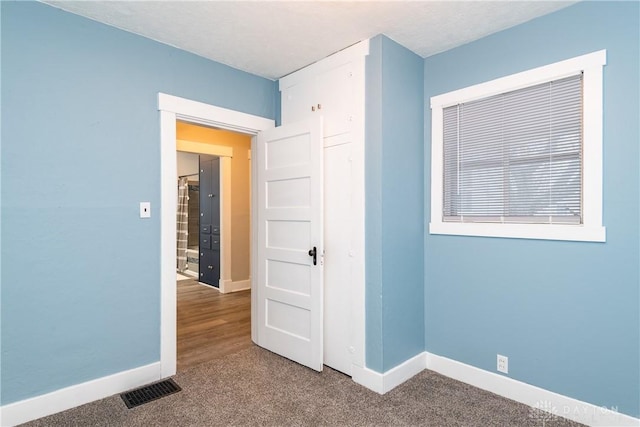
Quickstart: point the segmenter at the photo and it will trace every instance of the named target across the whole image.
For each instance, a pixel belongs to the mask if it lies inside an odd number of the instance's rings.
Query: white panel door
[[[323,115],[324,119],[323,135],[325,138],[345,133],[351,130],[354,118],[354,90],[353,67],[351,63],[346,63],[326,71],[317,77],[317,96],[320,107],[317,111]]]
[[[284,125],[314,118],[319,115],[317,108],[318,99],[316,91],[316,85],[315,78],[311,80],[300,82],[283,90],[281,98],[281,106],[282,122]]]
[[[258,319],[258,345],[318,371],[322,371],[323,363],[323,179],[322,124],[321,118],[309,121],[295,123],[265,131],[258,135],[257,143],[258,243],[258,275],[257,279]]]
[[[282,90],[281,102],[282,122],[286,124],[309,119],[321,114],[324,118],[323,137],[329,137],[350,132],[354,118],[354,90],[353,65],[348,62],[327,70],[317,76],[295,84]]]
[[[352,265],[353,255],[352,251],[353,213],[352,144],[348,142],[324,148],[324,177],[325,191],[324,195],[325,211],[324,223],[325,229],[325,290],[324,301],[325,305],[324,318],[324,364],[348,375],[352,375],[350,346],[352,290],[353,285],[352,274]]]

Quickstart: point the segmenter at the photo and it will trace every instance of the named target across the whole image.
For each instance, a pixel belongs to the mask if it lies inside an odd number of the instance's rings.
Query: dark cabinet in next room
[[[220,161],[219,157],[200,155],[199,167],[200,193],[199,191],[200,202],[199,271],[199,281],[219,288],[220,272],[220,177]]]

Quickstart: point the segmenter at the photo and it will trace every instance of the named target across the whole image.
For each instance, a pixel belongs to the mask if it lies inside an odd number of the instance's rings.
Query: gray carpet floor
[[[175,375],[174,380],[182,387],[182,391],[132,409],[127,408],[118,394],[114,396],[25,424],[30,427],[51,426],[354,426],[563,426],[578,426],[578,424],[534,410],[529,407],[429,371],[424,371],[383,396],[356,384],[347,376],[328,368],[318,373],[255,346],[224,359],[214,360],[190,368]]]

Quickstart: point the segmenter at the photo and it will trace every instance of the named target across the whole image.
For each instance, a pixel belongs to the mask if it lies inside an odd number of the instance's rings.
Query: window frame
[[[432,97],[430,101],[432,121],[431,126],[431,221],[429,225],[430,234],[554,240],[601,242],[606,242],[606,230],[602,223],[603,201],[603,68],[606,63],[606,49],[587,54],[464,88]],[[480,99],[527,87],[576,74],[583,72],[583,148],[582,185],[583,223],[578,225],[560,224],[490,223],[468,222],[443,222],[443,179],[444,175],[443,128],[443,109],[450,106]]]

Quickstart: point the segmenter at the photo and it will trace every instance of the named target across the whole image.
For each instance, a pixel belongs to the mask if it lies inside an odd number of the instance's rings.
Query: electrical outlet
[[[497,371],[504,373],[508,373],[508,358],[509,357],[498,354],[497,357]]]

